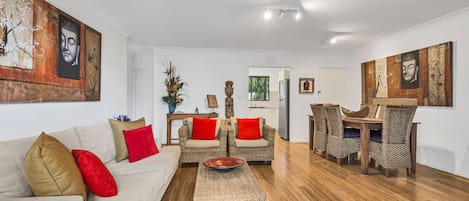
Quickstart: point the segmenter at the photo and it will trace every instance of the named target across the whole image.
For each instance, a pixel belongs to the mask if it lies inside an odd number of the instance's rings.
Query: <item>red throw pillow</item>
[[[260,131],[259,123],[260,119],[258,118],[237,118],[237,125],[238,129],[237,138],[240,139],[259,139],[261,138]]]
[[[129,156],[128,158],[130,163],[137,161],[155,154],[160,153],[155,143],[152,131],[152,125],[147,126],[130,130],[124,130],[123,133],[125,138]]]
[[[214,140],[216,135],[216,127],[217,119],[203,118],[193,118],[193,120],[192,139],[207,140]]]
[[[89,151],[83,150],[72,150],[72,154],[76,161],[86,184],[91,192],[98,196],[105,197],[115,196],[118,192],[117,185],[113,177],[109,171],[100,159],[96,155]]]

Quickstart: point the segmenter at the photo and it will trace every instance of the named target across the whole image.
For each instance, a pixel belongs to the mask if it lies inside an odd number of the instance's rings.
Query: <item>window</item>
[[[269,87],[269,76],[249,76],[249,101],[268,101],[270,100]]]

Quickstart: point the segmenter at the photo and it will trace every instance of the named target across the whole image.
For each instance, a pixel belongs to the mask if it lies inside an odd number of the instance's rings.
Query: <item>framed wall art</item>
[[[4,0],[7,6],[1,7],[0,21],[5,21],[0,28],[0,103],[58,102],[83,101],[100,101],[101,73],[101,34],[97,31],[43,0],[21,0]],[[20,11],[22,15],[14,15]]]
[[[314,93],[314,78],[299,78],[299,93]]]
[[[446,42],[440,44],[391,56],[362,63],[362,103],[367,104],[373,103],[375,99],[380,99],[380,101],[388,99],[399,98],[411,99],[421,106],[453,106],[452,55],[453,42]]]

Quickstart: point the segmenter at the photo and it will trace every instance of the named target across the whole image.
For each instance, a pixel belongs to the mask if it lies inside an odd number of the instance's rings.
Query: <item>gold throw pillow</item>
[[[129,130],[137,128],[140,128],[145,126],[145,121],[144,117],[134,121],[128,121],[128,122],[111,119],[109,119],[110,126],[111,126],[114,138],[115,145],[116,151],[116,161],[118,162],[120,161],[128,158],[128,152],[125,139],[123,134],[123,130]]]
[[[68,148],[55,138],[46,134],[43,132],[32,145],[25,159],[25,171],[34,196],[47,196],[70,195],[81,195],[85,201],[87,197],[86,188],[82,176],[74,158]]]

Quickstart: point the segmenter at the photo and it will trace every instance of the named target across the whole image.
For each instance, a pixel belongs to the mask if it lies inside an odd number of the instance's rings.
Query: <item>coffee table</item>
[[[241,201],[266,201],[266,194],[261,188],[247,163],[228,172],[219,172],[213,169],[206,167],[201,160],[199,163],[193,199],[195,201],[221,201],[219,200],[228,201],[232,200]]]

